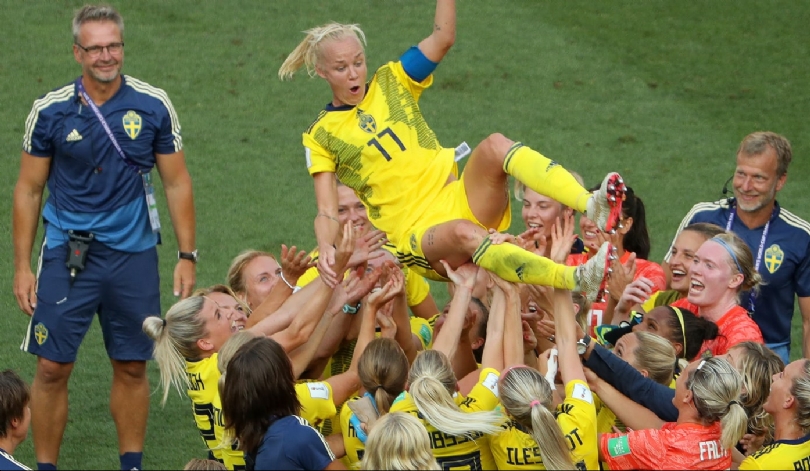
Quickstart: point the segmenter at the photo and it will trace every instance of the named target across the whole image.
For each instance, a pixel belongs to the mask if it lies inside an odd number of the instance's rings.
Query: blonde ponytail
[[[721,443],[724,449],[728,450],[732,450],[747,431],[747,427],[748,417],[744,408],[738,401],[734,400],[727,405],[727,412],[720,418],[721,428]]]
[[[697,367],[689,372],[686,382],[686,388],[692,391],[694,405],[701,419],[709,423],[720,421],[722,431],[721,444],[725,450],[731,450],[746,432],[748,417],[740,401],[740,395],[742,388],[742,376],[729,362],[721,358],[713,357],[705,360],[701,360]]]
[[[205,322],[198,315],[202,309],[205,299],[201,297],[190,297],[176,303],[167,312],[164,320],[156,316],[147,317],[144,321],[142,327],[144,332],[154,340],[153,356],[160,370],[161,385],[163,389],[162,404],[165,404],[171,386],[175,387],[181,396],[188,387],[188,378],[186,372],[185,358],[197,358],[200,352],[196,344],[197,340],[205,336]]]
[[[528,428],[539,449],[546,469],[576,469],[571,457],[570,451],[559,425],[551,411],[552,403],[552,392],[549,385],[538,371],[528,367],[518,367],[507,371],[503,375],[499,389],[501,403],[509,414],[520,424]]]
[[[316,67],[320,58],[321,46],[325,41],[340,39],[350,36],[356,37],[363,47],[366,43],[365,34],[357,24],[341,24],[335,22],[316,27],[305,31],[306,37],[299,44],[287,57],[278,71],[279,78],[283,81],[290,80],[301,67],[305,66],[310,77],[314,77],[316,73]]]
[[[466,413],[461,410],[452,398],[451,391],[455,391],[456,379],[449,361],[443,353],[435,350],[427,350],[419,353],[411,367],[409,378],[409,394],[424,420],[443,433],[457,436],[461,435],[472,436],[477,433],[488,434],[494,434],[500,431],[500,424],[504,421],[505,417],[497,411],[476,412]]]

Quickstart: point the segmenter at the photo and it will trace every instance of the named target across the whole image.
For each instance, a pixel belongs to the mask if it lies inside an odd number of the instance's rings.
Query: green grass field
[[[733,171],[736,148],[743,136],[755,130],[774,130],[791,139],[796,157],[779,201],[799,216],[810,219],[810,194],[803,188],[810,172],[807,120],[810,98],[807,92],[810,3],[788,1],[686,2],[565,2],[468,0],[459,2],[457,43],[437,71],[435,85],[421,100],[423,112],[444,145],[453,146],[464,140],[473,145],[495,131],[524,142],[583,175],[588,185],[598,183],[607,171],[617,170],[646,202],[654,259],[660,261],[682,216],[695,202],[717,199],[724,181]],[[367,51],[370,70],[393,58],[431,32],[434,3],[428,0],[279,1],[148,0],[137,2],[114,1],[126,21],[126,73],[167,90],[179,114],[196,197],[199,287],[223,281],[230,259],[246,247],[278,251],[281,243],[313,247],[314,201],[299,136],[331,97],[326,84],[302,74],[291,83],[281,83],[275,74],[282,61],[303,36],[300,31],[331,20],[361,23],[370,42]],[[5,34],[0,61],[0,152],[4,157],[0,181],[6,204],[0,206],[0,227],[7,236],[1,240],[0,307],[5,313],[0,327],[0,368],[14,368],[30,381],[36,360],[17,349],[28,320],[18,309],[12,293],[11,201],[25,119],[35,98],[74,79],[81,73],[71,54],[70,20],[80,1],[5,0],[0,25]],[[70,416],[59,463],[62,468],[109,469],[118,467],[115,431],[106,406],[111,373],[97,326],[86,337],[71,382]],[[205,455],[186,400],[173,394],[164,408],[154,394],[144,461],[145,469],[180,468],[188,459]],[[160,249],[165,311],[172,303],[171,277],[176,247],[163,204],[164,244]],[[36,465],[30,438],[14,454],[24,463]],[[434,284],[439,305],[447,299],[443,287]],[[153,386],[157,388],[156,366],[149,365]],[[794,357],[801,333],[795,328]],[[520,228],[519,211],[512,228]]]

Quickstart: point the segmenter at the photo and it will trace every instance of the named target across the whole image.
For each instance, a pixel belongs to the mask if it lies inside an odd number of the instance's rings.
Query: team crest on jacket
[[[775,273],[779,268],[784,260],[785,255],[779,245],[773,244],[765,251],[764,255],[764,259],[765,265],[767,269],[771,274]]]
[[[36,342],[41,345],[47,341],[48,337],[48,330],[40,321],[34,328],[34,334]]]
[[[374,118],[369,114],[364,113],[359,107],[357,110],[357,115],[359,122],[359,127],[364,131],[372,134],[376,133],[376,122]]]
[[[124,129],[127,135],[132,139],[136,139],[139,134],[141,130],[142,120],[140,116],[136,113],[130,109],[124,116],[122,120]]]

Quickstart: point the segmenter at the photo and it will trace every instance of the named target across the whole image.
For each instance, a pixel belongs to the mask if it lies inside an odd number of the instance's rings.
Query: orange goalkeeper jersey
[[[721,430],[720,423],[716,422],[710,426],[704,426],[692,423],[683,424],[667,423],[660,429],[637,430],[626,434],[602,434],[599,445],[601,453],[611,470],[650,469],[715,470],[729,470],[732,463],[731,454],[720,445]]]

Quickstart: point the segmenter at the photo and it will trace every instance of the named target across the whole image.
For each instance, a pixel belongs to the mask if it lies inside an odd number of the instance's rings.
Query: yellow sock
[[[550,286],[563,289],[574,289],[575,285],[574,273],[576,268],[556,263],[551,260],[529,252],[515,245],[508,243],[492,245],[490,239],[486,237],[473,255],[473,263],[494,273],[507,281],[521,283]]]
[[[505,172],[514,177],[536,192],[554,199],[579,212],[585,212],[587,202],[591,193],[584,189],[571,174],[556,162],[529,148],[520,143],[515,143],[506,154],[503,166]]]

